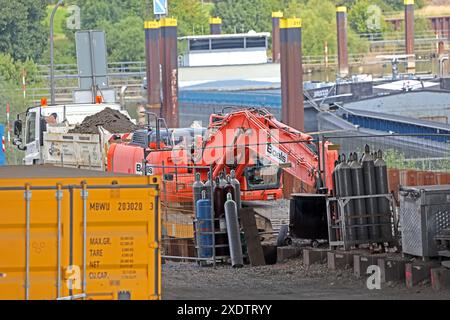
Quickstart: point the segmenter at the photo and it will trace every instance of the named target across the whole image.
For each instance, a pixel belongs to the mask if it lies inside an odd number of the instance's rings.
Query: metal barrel
[[[346,160],[346,156],[343,154],[341,158],[342,162],[338,171],[338,181],[339,197],[346,197],[353,196],[353,192],[351,174],[351,170]],[[347,230],[348,240],[352,241],[357,240],[357,235],[355,232],[355,228],[351,228],[354,224],[353,218],[354,210],[354,204],[352,200],[347,203],[343,208],[343,214],[342,218],[344,218],[346,223],[349,228]]]
[[[377,194],[376,187],[375,167],[374,162],[374,158],[370,152],[370,147],[366,144],[364,155],[362,159],[362,163],[364,176],[364,194],[368,196]],[[373,226],[369,227],[369,240],[375,240],[379,239],[380,235],[378,227],[373,225],[377,225],[379,220],[376,216],[378,213],[378,203],[377,198],[366,198],[366,211],[369,216],[368,222]]]
[[[213,255],[213,235],[212,233],[213,229],[213,225],[211,217],[211,199],[202,199],[197,201],[196,208],[197,233],[198,258],[211,258]]]
[[[235,199],[238,210],[242,208],[241,197],[241,188],[239,180],[237,180],[235,170],[231,170],[230,174],[231,176],[231,182],[234,188],[235,195],[234,199]]]
[[[375,167],[376,185],[376,189],[378,194],[389,194],[388,172],[386,163],[383,158],[383,154],[381,150],[378,150],[377,158],[374,163]],[[380,228],[381,236],[382,234],[383,239],[392,239],[391,216],[391,212],[390,203],[387,198],[381,197],[383,198],[378,198],[378,205],[379,213],[383,215],[379,220],[382,225]]]
[[[236,202],[232,200],[232,193],[227,193],[227,200],[225,203],[225,216],[226,220],[227,230],[230,252],[232,267],[237,268],[243,267],[243,256],[241,239]]]
[[[354,196],[364,196],[364,176],[362,164],[358,161],[358,157],[357,153],[353,153],[353,160],[350,165],[353,191]],[[367,225],[367,218],[361,217],[356,219],[358,225],[361,225],[361,227],[357,228],[358,240],[368,240],[368,228],[364,225]],[[363,216],[367,215],[366,208],[366,204],[364,199],[358,199],[354,201],[354,216]]]

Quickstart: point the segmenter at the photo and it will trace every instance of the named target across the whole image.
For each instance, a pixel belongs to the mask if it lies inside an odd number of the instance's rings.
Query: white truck
[[[99,127],[99,134],[88,134],[68,133],[72,128],[81,123],[87,117],[98,113],[107,108],[119,111],[130,118],[129,114],[118,104],[112,103],[103,103],[99,104],[75,104],[48,106],[31,107],[23,114],[18,115],[17,119],[14,123],[14,144],[26,153],[22,163],[26,165],[47,164],[69,167],[97,170],[106,170],[108,145],[112,134]]]

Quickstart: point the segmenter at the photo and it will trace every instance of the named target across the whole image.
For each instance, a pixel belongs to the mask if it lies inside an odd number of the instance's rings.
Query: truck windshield
[[[31,143],[36,140],[36,113],[32,112],[34,113],[30,113],[27,117],[26,126],[26,142],[27,144]]]

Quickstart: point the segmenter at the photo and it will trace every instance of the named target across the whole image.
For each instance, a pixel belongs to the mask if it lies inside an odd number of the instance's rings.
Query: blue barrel
[[[197,235],[198,257],[201,258],[211,258],[213,255],[212,247],[213,243],[212,229],[211,208],[211,199],[201,199],[197,201],[196,209],[197,229]]]
[[[2,166],[6,164],[5,151],[6,145],[6,141],[4,133],[4,125],[1,125],[0,123],[0,136],[1,140],[0,157],[0,166]]]

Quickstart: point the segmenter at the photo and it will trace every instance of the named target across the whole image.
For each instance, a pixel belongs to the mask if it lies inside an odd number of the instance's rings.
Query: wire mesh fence
[[[208,188],[208,177],[212,177],[212,168],[199,166],[152,166],[150,170],[156,170],[162,177],[161,193],[162,239],[162,256],[166,259],[180,261],[190,261],[207,262],[215,264],[218,259],[222,259],[227,255],[220,244],[215,243],[217,237],[220,233],[217,227],[219,221],[215,218],[214,209],[214,200],[211,196],[213,183],[210,179]],[[196,201],[200,198],[193,185],[196,180],[196,175],[200,176],[200,181],[205,182],[205,187],[201,189],[205,191],[205,195],[210,197],[210,204],[204,211],[205,216],[201,217],[197,216],[196,211]]]
[[[352,153],[356,153],[360,158],[363,157],[365,145],[370,147],[371,152],[375,153],[380,149],[383,153],[383,157],[386,162],[388,168],[390,191],[397,195],[400,186],[414,186],[450,184],[450,134],[431,134],[427,133],[417,134],[403,134],[369,135],[359,134],[355,132],[345,134],[331,135],[324,137],[324,139],[333,143],[338,147],[340,154],[350,155]]]

